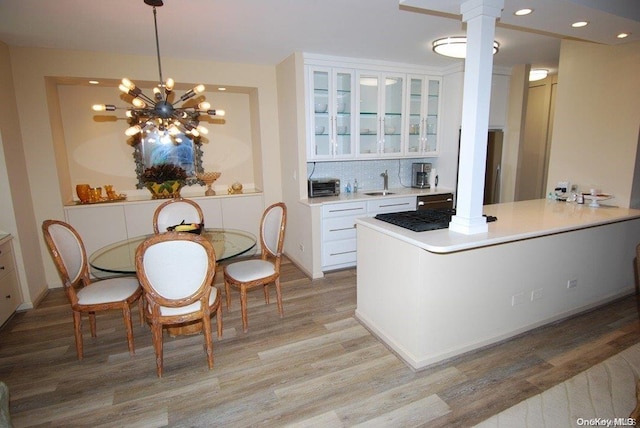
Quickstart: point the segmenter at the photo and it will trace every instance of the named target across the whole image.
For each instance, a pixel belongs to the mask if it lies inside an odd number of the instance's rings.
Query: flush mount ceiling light
[[[590,23],[586,21],[577,21],[579,22],[575,22],[572,24],[570,25],[574,28],[579,28],[587,26]]]
[[[621,33],[616,36],[618,39],[622,39],[626,38],[631,34],[629,33]]]
[[[433,43],[433,51],[441,55],[456,58],[465,58],[466,54],[467,38],[462,36],[457,36],[453,37],[449,37],[436,40]],[[499,43],[495,41],[493,43],[493,54],[496,54],[499,50]]]
[[[530,71],[529,76],[529,81],[536,81],[541,80],[547,77],[548,74],[548,70],[544,69],[534,69]]]
[[[531,14],[533,11],[533,9],[527,8],[523,8],[525,9],[516,10],[518,11],[514,12],[514,15],[519,16],[525,16]]]
[[[155,129],[165,132],[172,136],[177,136],[183,133],[196,137],[208,133],[208,129],[199,124],[200,116],[206,114],[212,116],[224,116],[225,112],[221,110],[212,110],[210,105],[203,97],[197,105],[189,104],[184,102],[205,91],[204,85],[198,85],[181,96],[174,102],[174,81],[170,78],[163,81],[156,15],[156,8],[163,5],[163,0],[144,0],[145,4],[153,7],[153,11],[157,57],[158,61],[159,81],[157,87],[153,88],[153,97],[148,96],[129,79],[123,78],[119,88],[124,93],[130,96],[132,107],[122,108],[126,110],[126,114],[130,127],[124,132],[128,136],[134,136],[143,131],[149,131]],[[114,111],[118,108],[114,105],[97,104],[92,107],[94,111]],[[173,103],[184,103],[179,106]]]

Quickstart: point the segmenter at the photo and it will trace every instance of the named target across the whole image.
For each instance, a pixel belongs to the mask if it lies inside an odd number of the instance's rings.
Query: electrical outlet
[[[567,281],[567,289],[572,289],[577,287],[578,283],[577,279],[571,279]]]
[[[542,293],[543,289],[536,289],[531,292],[531,300],[532,302],[538,300],[542,298]]]
[[[523,292],[519,293],[518,293],[512,296],[512,306],[520,305],[525,303],[526,302],[525,293]]]

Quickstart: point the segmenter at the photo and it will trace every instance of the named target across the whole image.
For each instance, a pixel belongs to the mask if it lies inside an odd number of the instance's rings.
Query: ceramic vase
[[[145,184],[147,188],[151,193],[153,199],[163,199],[176,198],[180,197],[180,190],[183,185],[183,183],[179,181],[166,181],[162,183],[149,182]]]

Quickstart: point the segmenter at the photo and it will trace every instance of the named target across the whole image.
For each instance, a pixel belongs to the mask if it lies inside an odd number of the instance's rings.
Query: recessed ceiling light
[[[92,85],[96,85],[99,84],[99,81],[95,80],[89,80],[89,82],[88,83]]]
[[[525,16],[532,13],[533,11],[533,9],[528,8],[524,8],[519,10],[518,9],[515,13],[514,11],[514,15],[519,16]]]
[[[466,52],[467,38],[462,36],[457,36],[455,37],[449,37],[437,40],[433,42],[433,51],[441,55],[456,58],[466,58]],[[493,54],[496,54],[499,50],[499,43],[495,41],[493,43]]]
[[[226,87],[220,87],[219,86],[218,91],[226,91]]]
[[[575,28],[579,28],[587,26],[590,23],[586,21],[579,21],[574,23],[570,25]]]
[[[621,33],[616,36],[619,39],[623,39],[629,36],[631,34],[629,33]]]
[[[544,69],[531,69],[529,75],[529,81],[536,81],[541,80],[547,77],[548,73],[548,70]]]

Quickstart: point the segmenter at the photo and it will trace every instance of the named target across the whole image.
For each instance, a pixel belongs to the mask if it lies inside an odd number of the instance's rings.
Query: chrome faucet
[[[388,172],[386,169],[385,172],[380,174],[383,178],[383,190],[386,191],[388,190]]]

